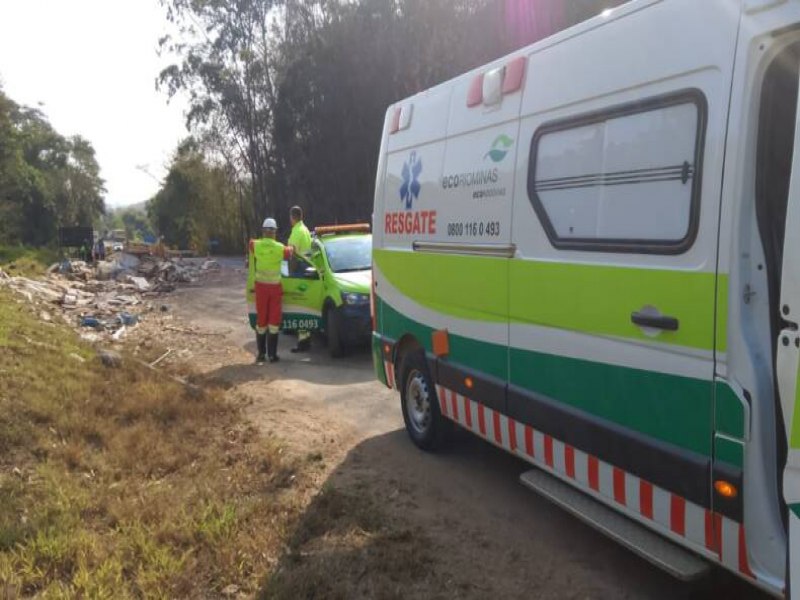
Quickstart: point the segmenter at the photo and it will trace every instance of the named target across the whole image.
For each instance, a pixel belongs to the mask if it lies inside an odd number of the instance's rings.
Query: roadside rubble
[[[37,279],[9,275],[0,269],[0,287],[6,287],[22,297],[35,311],[43,322],[50,323],[58,316],[58,310],[63,321],[78,329],[82,338],[90,342],[117,342],[133,330],[148,313],[163,312],[166,306],[158,298],[175,290],[178,285],[188,285],[198,282],[207,274],[222,268],[217,261],[204,259],[163,259],[151,256],[138,256],[123,253],[107,261],[101,261],[93,266],[78,260],[66,260],[51,266],[44,277]]]
[[[172,304],[180,301],[168,299],[169,293],[181,286],[203,285],[206,281],[225,277],[225,272],[216,260],[185,258],[169,260],[122,255],[108,264],[102,262],[94,268],[78,261],[53,265],[47,274],[37,279],[11,276],[0,269],[0,287],[12,290],[22,302],[27,304],[43,324],[51,326],[60,321],[72,327],[84,341],[94,346],[98,354],[109,351],[126,356],[151,369],[169,369],[171,377],[192,388],[191,380],[185,377],[201,364],[213,370],[241,351],[221,341],[231,330],[211,330],[186,322],[174,312]],[[79,355],[71,356],[77,369],[86,362]],[[113,359],[101,359],[105,365],[113,368]]]

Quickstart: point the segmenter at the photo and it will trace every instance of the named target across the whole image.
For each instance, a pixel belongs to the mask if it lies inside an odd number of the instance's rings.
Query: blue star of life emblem
[[[403,182],[400,189],[400,197],[405,206],[406,210],[412,210],[413,201],[419,197],[421,190],[421,186],[419,179],[423,167],[421,158],[417,158],[417,154],[414,150],[411,154],[408,161],[404,163],[401,174]]]

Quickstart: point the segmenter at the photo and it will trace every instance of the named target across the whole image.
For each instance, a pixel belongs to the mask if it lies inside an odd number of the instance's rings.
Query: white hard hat
[[[275,219],[273,218],[267,218],[263,221],[262,228],[262,229],[271,230],[277,230],[277,224]]]

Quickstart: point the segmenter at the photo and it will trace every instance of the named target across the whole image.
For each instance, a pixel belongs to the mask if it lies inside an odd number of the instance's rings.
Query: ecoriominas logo
[[[413,201],[419,197],[421,190],[421,185],[419,181],[419,177],[423,168],[421,157],[418,157],[416,151],[412,151],[408,160],[404,163],[401,174],[402,178],[402,184],[399,191],[401,200],[404,204],[405,210],[411,210],[413,206]]]
[[[484,159],[488,158],[497,163],[501,162],[506,156],[514,143],[514,140],[505,134],[500,134],[493,142],[491,148],[484,157]]]

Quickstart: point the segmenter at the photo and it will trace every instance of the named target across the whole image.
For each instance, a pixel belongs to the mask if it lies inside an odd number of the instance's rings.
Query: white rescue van
[[[408,433],[420,448],[435,449],[453,422],[536,466],[521,481],[678,576],[690,579],[715,562],[774,594],[800,598],[800,426],[798,375],[800,351],[800,162],[797,97],[800,68],[800,0],[635,0],[454,80],[397,103],[388,109],[381,144],[374,209],[373,351],[378,379],[399,390]]]

